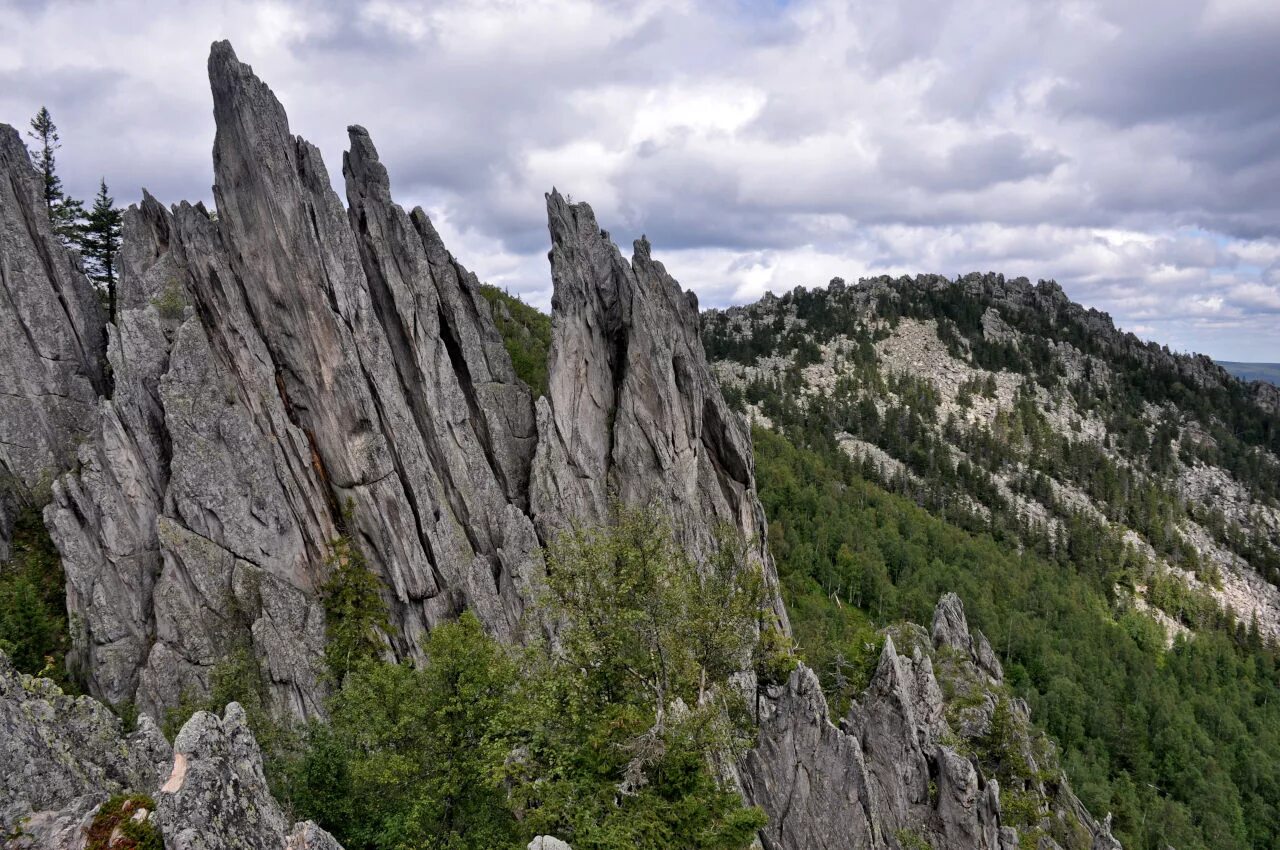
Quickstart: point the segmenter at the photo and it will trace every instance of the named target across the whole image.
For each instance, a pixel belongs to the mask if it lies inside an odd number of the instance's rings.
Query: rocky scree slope
[[[1056,550],[1086,531],[1120,540],[1127,565],[1116,570],[1116,590],[1122,599],[1158,618],[1170,642],[1205,622],[1205,599],[1273,642],[1280,639],[1280,415],[1269,384],[1240,382],[1207,357],[1180,355],[1117,330],[1108,315],[1073,304],[1056,284],[973,274],[956,280],[935,276],[872,279],[793,293],[703,315],[708,352],[728,393],[759,426],[814,429],[837,441],[877,479],[977,528],[1004,525],[1028,546]]]

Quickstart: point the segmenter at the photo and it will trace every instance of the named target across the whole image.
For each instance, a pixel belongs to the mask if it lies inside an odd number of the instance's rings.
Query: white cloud
[[[104,173],[121,200],[135,200],[143,184],[164,200],[210,199],[212,125],[203,65],[209,41],[228,36],[289,109],[293,129],[321,146],[336,181],[348,122],[367,125],[381,150],[399,200],[429,208],[455,254],[483,277],[544,300],[549,283],[542,193],[554,186],[594,205],[600,220],[624,245],[644,231],[672,272],[711,305],[860,274],[988,270],[1058,280],[1072,297],[1175,344],[1235,359],[1280,359],[1274,321],[1280,272],[1280,90],[1274,46],[1280,39],[1280,9],[1266,0],[1170,0],[1162,5],[1020,0],[800,0],[785,4],[656,0],[376,0],[354,4],[303,0],[157,6],[133,0],[38,4],[0,1],[0,119],[19,124],[46,102],[63,130],[62,169],[69,188],[87,196]]]

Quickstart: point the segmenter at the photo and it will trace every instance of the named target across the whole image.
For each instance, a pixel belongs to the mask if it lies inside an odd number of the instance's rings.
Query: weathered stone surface
[[[126,215],[119,316],[110,330],[109,354],[117,391],[101,408],[92,439],[79,449],[79,471],[58,481],[46,518],[66,562],[69,608],[81,624],[73,660],[95,694],[113,703],[131,699],[153,712],[207,690],[212,668],[235,646],[252,650],[276,711],[306,718],[322,712],[323,620],[316,593],[328,572],[328,545],[343,526],[386,586],[397,657],[419,658],[422,635],[466,607],[499,639],[520,640],[541,573],[540,545],[571,522],[603,519],[612,493],[631,506],[654,504],[668,512],[679,540],[697,554],[709,552],[717,524],[727,523],[753,539],[753,550],[772,578],[746,427],[725,404],[702,353],[696,306],[640,243],[630,264],[598,229],[589,208],[549,196],[556,303],[549,395],[536,409],[517,377],[476,280],[447,250],[421,208],[407,213],[391,200],[389,178],[366,131],[352,126],[344,167],[349,210],[342,207],[315,148],[291,135],[281,103],[225,43],[217,43],[208,62],[217,131],[214,149],[216,221],[199,205],[166,209],[149,196]]]
[[[527,850],[572,850],[571,846],[564,842],[554,837],[548,836],[536,836],[527,846]]]
[[[52,681],[17,673],[0,651],[0,835],[9,835],[21,825],[31,839],[29,846],[56,846],[69,842],[85,815],[110,794],[130,790],[150,790],[156,786],[170,759],[170,748],[151,719],[143,714],[135,732],[124,736],[121,720],[95,699],[65,695]]]
[[[912,629],[899,629],[897,634],[913,647],[909,656],[900,652],[892,634],[887,635],[878,666],[868,687],[838,727],[832,724],[815,673],[801,666],[784,687],[774,688],[763,701],[758,744],[741,762],[739,776],[746,800],[762,807],[771,820],[760,835],[765,850],[899,848],[906,835],[925,841],[936,850],[1004,849],[1018,846],[1017,831],[1002,824],[998,784],[952,746],[958,735],[972,740],[986,728],[985,722],[974,732],[952,729],[932,661]],[[932,637],[948,676],[958,678],[967,687],[999,686],[999,679],[980,667],[959,597],[947,593],[935,611]],[[1060,778],[1048,807],[1082,825],[1094,849],[1114,846],[1108,826],[1094,821]],[[1025,706],[1013,701],[1014,723],[1029,731]],[[981,709],[989,716],[996,703],[988,698]]]
[[[946,593],[941,598],[935,609],[931,630],[932,639],[935,647],[946,646],[956,651],[967,654],[973,650],[973,642],[959,597],[952,593]]]
[[[98,396],[106,391],[104,314],[93,288],[80,269],[77,257],[62,247],[53,232],[43,199],[40,181],[17,129],[0,123],[0,561],[7,557],[15,513],[24,506],[45,500],[50,482],[74,463],[77,444],[87,437],[95,415]]]
[[[262,848],[286,848],[290,850],[342,850],[332,836],[310,821],[290,825],[268,789],[262,767],[261,754],[238,703],[230,703],[222,718],[207,712],[196,712],[175,738],[172,770],[156,795],[156,820],[165,836],[166,850],[258,850]]]
[[[774,573],[766,545],[764,513],[755,494],[754,465],[749,433],[743,420],[727,406],[708,367],[701,341],[696,297],[683,289],[651,255],[647,239],[636,240],[632,260],[628,264],[585,203],[571,204],[555,191],[546,197],[552,245],[552,342],[549,364],[549,398],[538,402],[539,443],[530,483],[530,505],[544,539],[573,521],[596,522],[606,517],[611,496],[628,505],[655,505],[667,513],[678,540],[698,558],[712,550],[717,524],[725,523],[746,535],[771,579]],[[776,612],[784,624],[787,620],[779,602]]]
[[[338,534],[306,435],[289,421],[264,344],[255,336],[216,226],[202,208],[183,205],[171,213],[149,197],[126,214],[119,311],[109,351],[117,385],[113,399],[104,402],[97,438],[81,448],[80,471],[58,482],[46,518],[61,552],[68,579],[68,607],[82,624],[74,657],[94,693],[111,702],[133,699],[155,713],[178,702],[183,692],[201,693],[212,666],[234,645],[248,643],[270,671],[271,694],[279,709],[307,717],[319,709],[318,663],[323,643],[323,620],[313,592],[322,579],[326,542]]]

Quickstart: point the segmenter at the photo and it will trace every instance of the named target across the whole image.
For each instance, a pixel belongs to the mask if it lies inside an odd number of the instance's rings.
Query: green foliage
[[[289,766],[284,784],[294,808],[321,822],[348,848],[484,848],[516,845],[517,825],[506,804],[505,792],[496,775],[502,764],[503,712],[516,687],[516,660],[509,651],[485,635],[475,617],[467,612],[458,621],[433,630],[424,647],[430,661],[421,671],[402,664],[367,663],[350,672],[330,705],[331,725],[313,725],[307,732],[303,755]]]
[[[902,850],[933,850],[932,844],[913,829],[898,829],[894,836],[895,839]]]
[[[154,799],[142,794],[117,794],[102,804],[85,833],[85,850],[164,850],[163,837],[152,816],[138,821],[133,819],[138,812],[144,810],[153,815],[156,807]]]
[[[167,321],[178,321],[182,319],[187,303],[181,283],[174,279],[167,282],[162,291],[151,299],[150,303],[157,311],[161,318]]]
[[[64,666],[64,658],[70,646],[65,603],[65,579],[60,559],[37,509],[27,508],[16,517],[9,561],[0,563],[0,647],[19,671],[53,678],[65,689],[73,687]]]
[[[771,671],[784,668],[782,641],[773,654],[756,649],[763,594],[758,567],[745,558],[746,546],[729,538],[700,566],[671,544],[669,532],[650,513],[620,514],[606,530],[572,532],[548,552],[550,584],[546,606],[549,620],[561,624],[557,647],[508,648],[487,636],[471,613],[432,631],[424,647],[428,662],[420,669],[371,661],[351,668],[330,704],[330,724],[309,727],[300,751],[280,773],[280,792],[299,816],[315,818],[351,850],[367,848],[479,848],[524,846],[535,834],[557,834],[579,848],[744,848],[764,819],[717,779],[712,761],[730,756],[748,740],[752,726],[745,702],[727,678],[755,656]]]
[[[517,376],[528,385],[535,398],[548,393],[548,358],[551,340],[551,321],[549,316],[494,286],[482,284],[479,289],[491,306],[494,320],[510,356]]]
[[[100,190],[88,215],[80,238],[82,254],[88,276],[108,298],[108,320],[114,320],[116,311],[116,287],[118,271],[118,258],[122,237],[122,211],[115,206],[115,200],[109,195],[104,177],[100,184]]]
[[[363,554],[347,537],[339,537],[330,543],[331,552],[327,564],[330,570],[329,577],[320,589],[325,614],[326,636],[325,658],[329,671],[339,684],[355,666],[378,659],[386,649],[386,637],[392,630],[386,606],[381,596],[381,583],[369,568]]]
[[[61,180],[56,171],[56,150],[61,147],[59,134],[47,107],[42,106],[31,121],[28,136],[36,143],[36,150],[31,153],[33,164],[41,176],[43,197],[50,220],[55,232],[66,247],[77,247],[85,213],[82,202],[72,198],[64,192]]]
[[[773,431],[755,431],[758,485],[770,524],[770,539],[800,650],[817,670],[830,665],[829,634],[848,648],[877,625],[903,620],[926,623],[941,592],[956,591],[964,600],[970,624],[986,633],[1005,666],[1007,682],[1061,747],[1061,760],[1078,795],[1094,813],[1113,812],[1117,836],[1131,848],[1269,848],[1280,826],[1280,655],[1219,617],[1203,623],[1194,640],[1177,642],[1171,650],[1116,611],[1109,597],[1112,572],[1093,565],[1088,549],[1045,553],[1017,545],[1020,536],[998,537],[1001,531],[965,530],[864,479],[862,467],[830,444],[803,450]],[[1001,758],[994,768],[1018,775],[1018,764]],[[1010,751],[1002,744],[983,758]]]

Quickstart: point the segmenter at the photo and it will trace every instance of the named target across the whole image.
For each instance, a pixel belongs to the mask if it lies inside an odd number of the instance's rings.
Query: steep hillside
[[[770,520],[770,538],[800,646],[835,701],[845,697],[850,670],[875,626],[900,617],[917,618],[940,588],[958,590],[1001,654],[1011,682],[1061,744],[1074,785],[1092,810],[1114,812],[1118,835],[1131,847],[1264,847],[1280,828],[1270,792],[1280,786],[1276,724],[1278,614],[1277,415],[1256,392],[1203,357],[1179,357],[1115,331],[1107,317],[1072,304],[1055,285],[975,275],[964,279],[875,280],[768,298],[755,305],[704,314],[704,339],[727,393],[755,421],[760,491]]]

